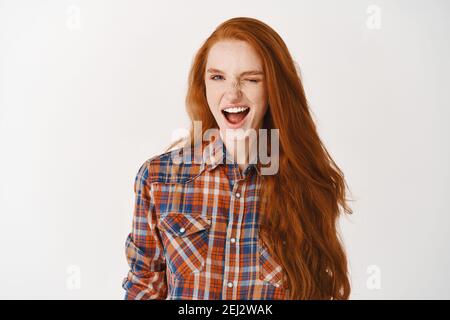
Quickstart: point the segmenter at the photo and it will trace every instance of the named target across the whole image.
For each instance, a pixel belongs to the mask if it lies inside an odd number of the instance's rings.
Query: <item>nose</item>
[[[241,98],[242,94],[242,93],[239,82],[237,81],[233,81],[228,89],[226,94],[227,96],[230,100],[237,100]]]

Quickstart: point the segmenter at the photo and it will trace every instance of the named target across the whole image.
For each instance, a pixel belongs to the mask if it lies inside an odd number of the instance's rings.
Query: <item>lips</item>
[[[250,111],[250,108],[247,106],[236,106],[232,107],[227,107],[221,110],[222,113],[229,127],[234,128],[239,128],[244,122],[246,118]]]

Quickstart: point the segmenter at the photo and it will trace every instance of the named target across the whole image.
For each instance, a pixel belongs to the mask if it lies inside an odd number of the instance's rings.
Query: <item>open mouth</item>
[[[222,110],[221,111],[228,123],[232,126],[238,126],[243,123],[250,110],[250,107],[246,106],[239,106],[241,107],[236,107],[226,108]]]

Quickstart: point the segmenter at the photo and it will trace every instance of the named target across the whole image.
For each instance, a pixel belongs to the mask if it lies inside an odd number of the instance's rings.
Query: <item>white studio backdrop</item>
[[[125,239],[131,227],[134,177],[141,164],[150,157],[162,152],[178,129],[189,126],[184,104],[188,71],[195,52],[218,24],[234,16],[250,16],[266,22],[281,35],[300,67],[307,95],[323,141],[345,175],[352,193],[354,215],[341,219],[340,224],[349,260],[352,285],[351,299],[450,299],[450,235],[449,148],[450,1],[364,1],[252,1],[86,1],[77,0],[25,1],[0,1],[0,275],[0,299],[123,299],[121,283],[128,270],[124,250]]]

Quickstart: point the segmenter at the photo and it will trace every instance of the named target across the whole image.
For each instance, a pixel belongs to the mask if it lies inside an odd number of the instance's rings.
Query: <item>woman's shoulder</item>
[[[203,167],[201,162],[195,162],[193,155],[193,148],[184,146],[175,146],[167,151],[160,153],[149,158],[141,165],[140,171],[145,170],[149,183],[186,183],[193,179],[201,173]]]

